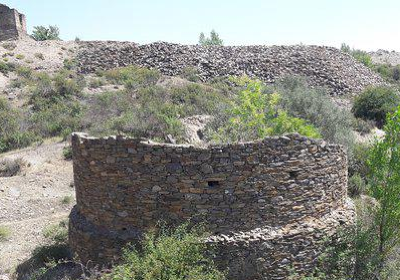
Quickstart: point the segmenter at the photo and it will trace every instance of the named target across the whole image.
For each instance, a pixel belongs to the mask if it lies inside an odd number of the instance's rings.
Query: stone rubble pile
[[[289,75],[296,75],[308,77],[310,85],[327,87],[331,95],[340,95],[350,93],[358,93],[368,86],[374,86],[383,84],[382,78],[347,54],[333,47],[296,45],[292,46],[212,46],[184,45],[161,42],[143,45],[129,42],[97,41],[81,42],[77,57],[81,72],[86,73],[94,72],[99,69],[109,69],[117,67],[122,67],[135,64],[140,66],[159,69],[163,75],[175,76],[181,74],[184,69],[190,67],[197,69],[200,78],[205,81],[218,77],[231,75],[236,76],[246,74],[252,77],[257,77],[268,83],[273,83],[282,76]]]

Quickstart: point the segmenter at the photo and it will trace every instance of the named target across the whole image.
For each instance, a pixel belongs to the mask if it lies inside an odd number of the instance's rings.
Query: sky
[[[386,49],[400,51],[400,0],[224,0],[66,0],[0,0],[1,3],[17,9],[27,16],[28,33],[32,31],[34,25],[57,25],[60,29],[61,38],[65,40],[73,40],[77,37],[83,40],[108,40],[131,41],[142,44],[160,41],[187,44],[197,44],[200,32],[208,33],[214,28],[227,45],[277,45],[304,44],[325,45],[339,47],[344,42],[352,47],[368,50]]]

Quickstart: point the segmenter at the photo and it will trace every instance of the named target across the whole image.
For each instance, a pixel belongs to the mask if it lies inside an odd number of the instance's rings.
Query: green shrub
[[[370,149],[370,145],[366,143],[358,143],[353,146],[352,155],[353,156],[349,158],[349,164],[348,162],[349,170],[349,177],[351,177],[358,174],[359,175],[364,179],[366,178],[369,172],[368,166],[367,165],[369,149]]]
[[[3,48],[10,51],[14,50],[17,46],[14,42],[5,42],[7,43],[3,43],[2,46]]]
[[[5,75],[6,75],[10,72],[14,71],[16,68],[15,64],[11,63],[7,63],[5,60],[4,62],[0,61],[0,72],[4,74]]]
[[[73,199],[73,197],[71,196],[64,196],[61,200],[61,204],[66,205],[68,205],[72,203]]]
[[[51,26],[47,27],[41,26],[35,26],[32,34],[32,38],[37,41],[56,40],[60,40],[59,35],[59,28],[56,26]]]
[[[63,149],[63,156],[65,160],[71,160],[72,158],[72,147],[70,146],[65,146]]]
[[[43,231],[43,236],[53,244],[66,244],[68,240],[68,222],[66,221],[62,221],[57,224],[54,224],[46,227]]]
[[[367,52],[360,50],[356,49],[352,49],[347,45],[343,43],[341,47],[341,51],[348,53],[353,56],[356,60],[368,67],[371,68],[373,68],[374,64],[373,66],[372,58]]]
[[[348,187],[348,188],[350,196],[354,197],[358,196],[362,194],[365,194],[366,190],[366,184],[365,179],[360,176],[360,174],[356,174],[350,177],[349,176]]]
[[[46,137],[61,136],[65,139],[74,131],[80,130],[82,126],[81,124],[82,116],[84,112],[84,108],[78,101],[67,101],[65,102],[55,102],[54,104],[40,103],[39,109],[33,112],[28,120],[30,125],[30,129],[42,137]]]
[[[57,74],[52,77],[46,73],[41,72],[36,74],[34,78],[34,82],[31,90],[31,94],[29,103],[32,105],[34,110],[37,111],[45,107],[49,107],[55,104],[63,102],[70,100],[74,97],[80,96],[81,92],[83,88],[81,84],[79,84],[77,78],[72,76],[70,72],[66,71],[57,73]]]
[[[99,88],[105,85],[105,81],[103,79],[99,78],[92,78],[91,80],[90,78],[89,84],[89,88]]]
[[[377,64],[376,66],[375,64],[373,69],[377,72],[386,80],[390,82],[399,82],[400,80],[400,65],[392,66],[394,65],[386,64]]]
[[[192,82],[198,82],[200,81],[199,72],[195,67],[187,67],[183,69],[180,75],[183,78],[188,80]]]
[[[97,95],[93,98],[85,118],[85,125],[93,134],[98,135],[124,133],[136,137],[142,137],[164,141],[167,135],[171,135],[176,141],[180,142],[184,140],[185,131],[180,119],[189,116],[200,114],[214,114],[219,111],[219,104],[227,102],[227,98],[218,91],[210,87],[197,84],[190,84],[182,86],[167,88],[151,85],[147,85],[136,89],[134,96],[129,90],[112,93],[105,93]]]
[[[185,226],[180,226],[176,230],[170,231],[163,231],[159,234],[150,233],[146,235],[141,245],[142,250],[139,251],[132,247],[124,250],[123,263],[113,268],[112,273],[103,275],[102,280],[121,279],[127,279],[144,280],[148,279],[171,280],[187,280],[191,279],[218,280],[226,279],[224,273],[218,271],[213,262],[206,254],[208,248],[201,239],[205,236],[196,230],[190,230]]]
[[[324,89],[318,88],[313,88],[309,87],[304,79],[295,77],[286,77],[277,82],[276,90],[281,96],[280,106],[285,110],[294,116],[300,118],[305,119],[318,128],[321,134],[322,138],[330,142],[344,145],[348,150],[350,155],[355,139],[352,129],[354,118],[351,113],[338,107],[329,97],[328,93]]]
[[[375,125],[374,121],[370,120],[365,120],[358,118],[353,118],[352,125],[353,129],[363,135],[370,133],[371,131],[375,126]]]
[[[357,118],[361,118],[365,120],[372,120],[377,123],[378,127],[382,127],[384,125],[387,114],[393,112],[400,103],[400,97],[398,93],[393,89],[389,87],[370,87],[365,90],[355,99],[352,111]]]
[[[33,132],[29,131],[24,127],[23,123],[24,116],[23,112],[17,109],[13,109],[9,103],[4,99],[0,98],[0,153],[13,149],[21,148],[27,146],[33,142],[39,140],[39,137],[35,136]]]
[[[259,81],[254,81],[244,77],[236,81],[244,88],[235,98],[231,105],[227,110],[227,116],[223,117],[224,123],[213,131],[208,130],[207,133],[212,140],[216,142],[229,142],[246,141],[258,139],[273,135],[280,135],[286,133],[297,132],[305,136],[316,138],[320,137],[318,130],[301,119],[289,116],[286,112],[279,108],[280,96],[276,93],[264,93],[264,85]],[[220,120],[215,121],[220,123]]]
[[[104,71],[102,74],[105,78],[111,82],[125,85],[126,89],[133,90],[137,89],[141,87],[145,87],[155,85],[161,76],[161,74],[156,70],[144,68],[136,66],[128,66],[128,67],[112,69],[113,70]]]
[[[0,226],[0,242],[6,241],[10,236],[11,235],[11,231],[8,227],[4,226]]]
[[[63,63],[65,69],[68,70],[73,70],[77,68],[78,66],[78,61],[75,59],[65,59]]]
[[[17,54],[16,57],[16,59],[21,60],[22,60],[26,57],[22,54]]]

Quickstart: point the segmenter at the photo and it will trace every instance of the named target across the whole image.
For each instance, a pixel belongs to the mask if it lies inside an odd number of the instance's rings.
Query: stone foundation
[[[70,216],[70,245],[84,262],[92,261],[102,264],[118,261],[121,250],[128,242],[137,242],[146,231],[154,227],[158,221],[163,220],[170,224],[178,224],[190,218],[195,222],[204,221],[213,235],[206,241],[218,247],[217,264],[222,268],[229,268],[229,279],[285,279],[293,269],[301,275],[305,275],[314,269],[316,259],[321,251],[321,242],[336,232],[339,227],[351,224],[354,220],[354,207],[347,197],[347,170],[346,155],[340,146],[295,135],[267,138],[258,142],[198,148],[193,146],[160,144],[121,137],[95,138],[75,133],[72,138],[77,203]]]

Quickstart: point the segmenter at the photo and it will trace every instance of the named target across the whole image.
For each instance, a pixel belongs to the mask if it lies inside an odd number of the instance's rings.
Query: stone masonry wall
[[[27,34],[26,25],[26,20],[25,15],[21,14],[15,9],[11,9],[5,5],[0,4],[0,41],[11,40],[16,40],[28,35]]]
[[[327,87],[331,94],[336,95],[351,93],[358,93],[368,86],[374,86],[384,84],[382,78],[349,55],[331,47],[298,45],[294,46],[214,46],[184,45],[161,42],[143,45],[127,42],[112,42],[95,41],[91,42],[81,42],[77,57],[81,72],[90,73],[100,69],[108,69],[136,64],[140,66],[159,69],[162,74],[173,76],[181,74],[184,69],[190,67],[197,69],[200,78],[204,81],[222,76],[239,76],[246,74],[252,77],[257,77],[267,83],[273,83],[282,76],[289,75],[298,75],[307,77],[311,85]]]
[[[190,218],[205,221],[213,235],[206,241],[218,247],[216,261],[221,268],[229,268],[229,279],[286,279],[292,267],[302,275],[311,271],[321,250],[320,242],[327,236],[334,234],[339,226],[351,224],[354,218],[354,210],[347,197],[347,166],[345,153],[340,146],[328,144],[323,141],[309,139],[295,134],[270,138],[257,142],[200,148],[192,146],[160,144],[121,137],[95,138],[75,133],[72,138],[77,203],[70,215],[70,245],[84,262],[108,263],[118,260],[121,249],[126,243],[139,241],[143,233],[155,226],[158,221],[163,220],[171,224],[178,224]]]

